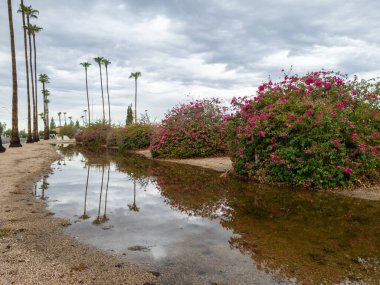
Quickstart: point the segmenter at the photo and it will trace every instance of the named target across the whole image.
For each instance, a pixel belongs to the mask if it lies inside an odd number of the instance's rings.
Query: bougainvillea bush
[[[141,149],[148,148],[150,144],[150,139],[155,127],[153,124],[137,123],[139,124],[131,124],[120,130],[117,134],[117,144],[120,150],[126,150]]]
[[[270,81],[259,86],[256,97],[233,99],[232,103],[236,112],[225,118],[229,133],[229,145],[234,168],[237,173],[255,178],[262,181],[285,182],[306,187],[322,188],[348,185],[354,182],[358,184],[378,179],[380,164],[380,109],[379,84],[375,82],[355,79],[350,81],[348,78],[337,73],[321,71],[311,73],[301,77],[295,76],[285,76],[282,82],[274,83]]]
[[[102,146],[106,145],[108,133],[110,132],[111,126],[100,123],[95,123],[90,126],[82,131],[82,132],[76,134],[75,138],[77,142],[82,142],[83,145],[87,147],[96,148],[102,147]]]
[[[226,149],[224,130],[222,126],[225,111],[220,102],[216,99],[204,99],[178,105],[171,109],[152,136],[151,141],[151,152],[154,157],[167,158],[180,158],[203,157],[225,153]]]

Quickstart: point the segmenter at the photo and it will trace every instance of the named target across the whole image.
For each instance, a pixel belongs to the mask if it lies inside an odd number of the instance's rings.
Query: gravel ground
[[[64,220],[55,218],[46,209],[43,201],[35,200],[31,193],[35,183],[41,176],[50,172],[50,164],[58,157],[52,146],[44,144],[29,144],[19,148],[7,149],[6,153],[0,154],[0,284],[150,284],[154,283],[155,277],[138,266],[87,245],[81,243],[64,233],[64,229],[68,226],[68,222]]]

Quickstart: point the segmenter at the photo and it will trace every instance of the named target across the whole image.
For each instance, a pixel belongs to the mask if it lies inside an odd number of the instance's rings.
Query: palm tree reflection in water
[[[82,216],[79,217],[84,220],[89,218],[89,216],[87,214],[87,200],[88,186],[90,170],[90,166],[88,163],[87,168],[87,174],[86,185],[85,192],[84,207],[84,211]]]
[[[134,187],[134,197],[133,204],[129,204],[128,207],[130,211],[139,212],[140,208],[138,206],[137,208],[136,201],[136,180],[134,177],[133,181]]]

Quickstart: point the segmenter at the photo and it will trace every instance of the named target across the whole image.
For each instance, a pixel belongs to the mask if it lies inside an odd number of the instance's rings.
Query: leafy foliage
[[[237,113],[226,117],[229,133],[229,147],[234,168],[237,173],[254,177],[261,180],[292,183],[306,187],[333,187],[376,178],[380,165],[380,108],[379,85],[371,81],[359,81],[355,78],[352,82],[338,73],[323,72],[313,72],[302,77],[294,76],[285,78],[279,83],[268,82],[259,86],[256,98],[238,98],[231,101]]]
[[[155,126],[151,124],[143,124],[130,124],[124,128],[112,129],[108,135],[107,142],[107,146],[118,146],[120,150],[126,150],[141,149],[148,148],[150,144],[150,138],[154,130]]]
[[[224,153],[226,150],[226,144],[224,140],[224,134],[222,126],[224,111],[220,103],[217,99],[205,99],[195,101],[185,104],[178,105],[171,109],[156,131],[152,136],[151,145],[151,152],[154,157],[167,158],[179,158],[202,157]]]
[[[107,144],[107,136],[111,128],[110,126],[99,122],[98,122],[91,125],[87,128],[83,130],[76,133],[75,138],[77,142],[82,142],[84,146],[92,148],[99,148]]]
[[[132,104],[128,106],[127,111],[126,124],[127,126],[133,123],[133,115]]]

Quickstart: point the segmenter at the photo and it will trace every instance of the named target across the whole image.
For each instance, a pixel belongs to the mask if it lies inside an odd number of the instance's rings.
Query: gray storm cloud
[[[90,99],[94,106],[95,117],[101,118],[101,99],[98,69],[92,59],[96,56],[104,56],[112,62],[109,69],[112,116],[116,123],[124,121],[127,106],[133,102],[134,82],[128,78],[131,71],[141,71],[143,75],[139,80],[139,114],[147,110],[152,117],[159,120],[170,107],[186,99],[186,95],[197,97],[207,97],[216,96],[227,101],[234,97],[255,94],[255,87],[270,76],[274,80],[281,76],[281,69],[293,66],[294,72],[301,73],[322,68],[338,70],[352,75],[357,74],[362,77],[377,77],[380,73],[380,32],[380,20],[376,12],[380,10],[380,1],[247,1],[210,1],[190,0],[186,1],[168,0],[164,1],[80,0],[57,1],[39,0],[26,1],[27,5],[31,4],[41,12],[36,23],[45,29],[37,36],[39,73],[47,73],[52,81],[48,87],[51,92],[51,114],[57,119],[56,112],[66,112],[78,120],[86,106],[84,72],[79,63],[85,60],[93,62],[89,72]],[[10,122],[11,90],[11,67],[8,24],[5,0],[0,1],[0,121]],[[21,129],[26,127],[26,99],[21,16],[17,12],[17,2],[13,1],[17,54]]]

